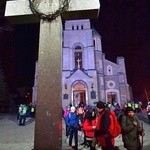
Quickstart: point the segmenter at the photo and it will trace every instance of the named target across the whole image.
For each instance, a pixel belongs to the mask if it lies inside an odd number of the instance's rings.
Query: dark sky
[[[145,98],[144,90],[150,91],[150,7],[150,0],[101,0],[101,6],[99,18],[95,20],[92,20],[92,24],[97,30],[100,34],[102,39],[102,45],[103,51],[106,55],[106,59],[116,62],[116,56],[124,56],[125,58],[126,67],[128,82],[132,87],[135,100]],[[12,86],[19,86],[28,85],[33,86],[35,60],[37,60],[38,38],[39,24],[30,24],[28,25],[22,25],[14,26],[14,30],[10,33],[0,34],[2,36],[0,38],[3,39],[3,43],[0,48],[4,51],[2,54],[4,55],[3,59],[4,67],[12,71],[6,71],[7,74],[9,74],[9,84]],[[150,98],[150,92],[149,93]]]
[[[137,99],[145,98],[145,94],[144,90],[150,91],[150,1],[146,0],[109,0],[101,0],[101,8],[99,18],[97,26],[96,24],[96,28],[101,35],[102,39],[102,48],[105,53],[107,58],[115,62],[117,56],[124,56],[125,58],[126,67],[128,82],[133,88],[134,98]],[[150,92],[149,95],[150,98]]]

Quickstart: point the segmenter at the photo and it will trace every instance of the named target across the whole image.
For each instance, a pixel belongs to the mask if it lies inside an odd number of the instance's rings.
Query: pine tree
[[[3,71],[0,63],[0,112],[2,112],[7,111],[9,103],[9,95],[7,83],[6,83]]]

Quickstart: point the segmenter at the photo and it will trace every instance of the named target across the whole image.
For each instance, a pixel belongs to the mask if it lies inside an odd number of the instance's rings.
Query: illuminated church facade
[[[116,63],[110,61],[105,58],[105,54],[102,51],[101,37],[95,29],[91,28],[91,24],[89,19],[82,20],[74,20],[66,21],[64,25],[63,35],[62,52],[62,103],[63,107],[68,106],[70,103],[76,106],[81,102],[87,104],[92,105],[99,100],[106,102],[111,102],[109,103],[116,102],[121,105],[128,100],[130,100],[130,95],[129,86],[127,82],[126,72],[125,65],[125,59],[122,57],[117,57]],[[33,101],[36,101],[36,97],[37,77],[38,69],[36,64],[35,80],[33,90]]]

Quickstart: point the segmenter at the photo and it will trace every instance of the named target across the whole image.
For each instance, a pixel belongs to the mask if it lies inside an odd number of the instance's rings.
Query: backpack
[[[78,119],[75,113],[69,113],[66,118],[65,120],[66,124],[67,125],[72,128],[78,128],[78,121],[77,123]]]
[[[111,128],[109,128],[109,131],[112,137],[115,138],[121,134],[121,127],[119,122],[118,121],[114,111],[110,111],[110,117],[112,117],[112,119],[113,123],[112,121],[113,125],[112,124]]]
[[[64,110],[63,117],[66,118],[69,113],[69,111],[68,110]]]

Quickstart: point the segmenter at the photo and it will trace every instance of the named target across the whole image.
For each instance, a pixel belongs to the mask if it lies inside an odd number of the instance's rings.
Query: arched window
[[[76,47],[75,45],[74,53],[75,67],[76,68],[82,68],[83,67],[82,64],[82,49],[78,44]]]
[[[75,45],[75,50],[81,50],[82,49],[81,46],[77,45],[76,47]]]
[[[113,73],[112,66],[108,65],[107,68],[107,75],[113,75]]]

